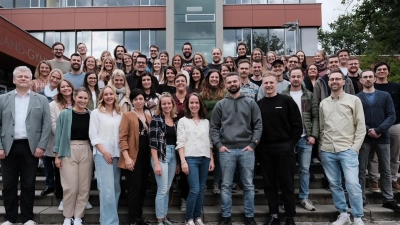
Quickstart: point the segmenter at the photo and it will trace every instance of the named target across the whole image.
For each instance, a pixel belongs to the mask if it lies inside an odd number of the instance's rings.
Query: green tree
[[[248,50],[247,54],[250,55],[253,48],[259,48],[265,53],[269,51],[275,51],[278,55],[280,54],[284,54],[284,40],[279,38],[276,34],[272,34],[271,36],[267,35],[269,34],[253,31],[252,35],[253,39],[251,41],[251,36],[249,33],[246,37],[244,41],[247,43],[247,48]],[[239,37],[237,38],[238,42],[242,40]],[[252,42],[253,46],[250,46]]]

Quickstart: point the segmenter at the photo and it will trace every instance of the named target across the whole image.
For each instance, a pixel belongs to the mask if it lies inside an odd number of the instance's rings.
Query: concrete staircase
[[[303,222],[321,222],[334,221],[338,214],[332,202],[331,192],[323,188],[323,183],[322,166],[319,164],[311,164],[311,170],[315,175],[315,179],[310,182],[310,198],[316,207],[316,211],[310,212],[300,207],[298,202],[296,221]],[[44,169],[39,167],[36,185],[34,214],[35,214],[34,220],[40,224],[62,224],[64,217],[57,209],[59,202],[53,195],[40,196],[40,192],[45,188],[45,184]],[[368,204],[364,209],[365,219],[369,220],[390,221],[400,220],[400,214],[396,214],[392,211],[381,207],[382,203],[381,195],[367,190],[366,192]],[[204,212],[203,218],[205,222],[216,222],[220,220],[220,196],[212,194],[210,189],[205,193]],[[255,179],[255,185],[259,192],[255,194],[255,220],[258,222],[265,222],[268,212],[267,201],[262,188],[262,177],[257,175]],[[87,211],[84,220],[85,224],[90,224],[99,223],[99,194],[96,181],[92,182],[89,202],[95,207]],[[232,194],[233,201],[232,216],[232,221],[236,222],[240,222],[244,221],[243,199],[243,192],[239,191]],[[183,222],[184,218],[184,212],[179,211],[180,198],[178,193],[170,193],[171,205],[169,209],[169,216],[171,220],[178,222]],[[154,204],[155,194],[150,192],[146,196],[144,211],[144,218],[150,222],[155,221]],[[119,203],[119,216],[121,224],[126,224],[128,217],[127,201],[126,197],[121,197]],[[4,218],[5,210],[3,206],[3,196],[0,194],[0,223]],[[212,176],[210,175],[207,182],[208,187],[212,188]],[[299,180],[296,174],[295,181],[295,188],[299,187]],[[396,193],[394,198],[399,201],[400,194]],[[0,188],[4,187],[0,176]],[[283,211],[281,217],[284,218]],[[124,179],[121,184],[124,185]],[[297,194],[299,189],[296,189]]]

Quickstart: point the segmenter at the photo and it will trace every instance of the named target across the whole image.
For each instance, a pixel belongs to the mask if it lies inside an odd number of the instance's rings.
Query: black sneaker
[[[262,225],[280,225],[280,223],[279,218],[273,217],[271,215],[268,219],[268,221]]]
[[[246,217],[245,222],[244,224],[247,225],[257,225],[254,219],[254,217]]]
[[[232,217],[222,217],[221,221],[216,225],[232,225],[231,218]]]
[[[293,217],[287,217],[286,220],[285,225],[295,225],[295,222]]]
[[[382,205],[382,207],[390,209],[396,212],[400,212],[400,206],[398,206],[394,201],[390,201],[385,203]]]

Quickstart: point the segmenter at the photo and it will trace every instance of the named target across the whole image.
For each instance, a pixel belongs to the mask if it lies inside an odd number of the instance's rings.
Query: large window
[[[316,0],[224,0],[224,4],[228,4],[226,5],[233,4],[289,4],[308,3],[316,3]]]
[[[14,0],[15,2],[15,7],[18,8],[26,8],[33,7],[31,8],[41,7],[45,7],[45,0]],[[8,0],[11,2],[13,1]]]
[[[98,7],[105,6],[166,6],[166,0],[0,0],[0,5],[4,8],[14,8],[12,7],[21,8],[26,8],[47,7],[81,7],[100,6]]]

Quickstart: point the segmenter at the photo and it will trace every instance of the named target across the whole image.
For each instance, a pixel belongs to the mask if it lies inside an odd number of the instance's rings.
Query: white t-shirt
[[[302,119],[303,119],[303,115],[301,107],[301,98],[303,94],[303,91],[301,90],[299,91],[290,91],[290,94],[293,99],[296,103],[299,109]],[[303,125],[303,132],[302,137],[306,135],[306,131],[304,126],[304,122]]]

